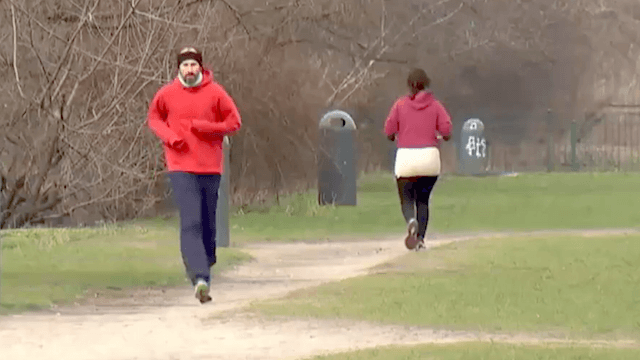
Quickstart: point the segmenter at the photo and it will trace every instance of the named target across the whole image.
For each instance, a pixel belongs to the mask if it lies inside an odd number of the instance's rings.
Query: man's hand
[[[169,146],[178,151],[186,151],[188,148],[187,143],[182,139],[176,139],[178,140],[174,140]]]

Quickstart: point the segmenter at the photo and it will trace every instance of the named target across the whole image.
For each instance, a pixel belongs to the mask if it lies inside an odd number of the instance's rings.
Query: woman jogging
[[[452,129],[451,118],[444,106],[434,97],[433,93],[429,90],[430,80],[425,71],[421,69],[413,69],[406,80],[411,94],[402,97],[394,103],[385,122],[385,133],[390,141],[396,141],[397,150],[394,169],[401,205],[402,213],[407,224],[408,235],[405,239],[405,244],[408,249],[418,249],[423,248],[429,217],[429,201],[431,193],[441,171],[441,163],[439,147],[439,140],[440,136],[446,141],[450,140]]]

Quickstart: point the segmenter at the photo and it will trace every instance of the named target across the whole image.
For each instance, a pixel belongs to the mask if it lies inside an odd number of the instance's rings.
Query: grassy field
[[[132,226],[123,227],[105,226],[89,229],[35,229],[2,233],[2,272],[0,313],[48,308],[51,304],[66,304],[80,298],[88,289],[127,288],[150,286],[156,287],[182,285],[190,286],[185,277],[179,250],[177,231],[174,227],[157,225],[152,227]],[[219,263],[214,269],[219,271],[248,259],[248,255],[236,249],[219,248]]]
[[[640,236],[620,236],[611,237],[540,237],[485,239],[449,244],[426,252],[410,253],[394,262],[379,267],[377,274],[354,278],[296,292],[284,299],[277,299],[254,304],[251,308],[269,316],[288,316],[356,319],[376,322],[483,331],[554,331],[569,336],[609,335],[640,336],[640,293],[637,286],[640,281]]]
[[[640,351],[625,349],[604,349],[560,347],[542,347],[506,345],[496,344],[461,344],[457,345],[431,345],[411,347],[389,347],[344,353],[333,355],[313,357],[307,360],[511,360],[515,359],[520,360],[634,360],[640,355]]]
[[[488,177],[480,178],[458,177],[445,177],[438,182],[432,196],[429,231],[443,233],[461,231],[487,230],[491,231],[581,228],[632,227],[640,225],[640,197],[636,194],[640,186],[640,174],[610,173],[556,173],[552,174],[523,174],[516,177]],[[279,206],[252,208],[250,212],[237,212],[232,216],[231,223],[234,242],[261,240],[274,241],[308,239],[325,239],[341,235],[378,236],[404,232],[404,222],[401,214],[398,196],[393,178],[388,173],[365,176],[359,180],[358,206],[323,207],[317,206],[317,192],[301,194],[282,199]]]
[[[0,298],[0,311],[16,311],[46,307],[51,304],[73,301],[88,289],[105,287],[166,286],[185,284],[178,243],[178,222],[175,218],[170,220],[154,219],[140,220],[119,225],[77,229],[49,229],[3,232],[3,268]],[[577,228],[630,227],[640,225],[640,197],[636,195],[640,184],[640,175],[619,173],[595,174],[528,174],[515,177],[494,177],[480,178],[444,177],[437,185],[432,198],[430,231],[442,233],[471,230],[519,230]],[[318,207],[316,191],[283,198],[279,206],[253,207],[242,212],[236,210],[231,218],[232,247],[220,249],[220,265],[216,271],[222,270],[226,265],[240,262],[248,257],[233,247],[249,242],[330,239],[349,237],[377,237],[403,233],[404,226],[394,181],[390,174],[373,174],[359,178],[358,207]]]

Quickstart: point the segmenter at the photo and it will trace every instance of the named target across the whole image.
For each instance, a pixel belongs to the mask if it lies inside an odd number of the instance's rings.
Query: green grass
[[[177,219],[167,220],[151,219],[95,229],[34,230],[4,233],[2,286],[0,309],[15,311],[48,306],[52,303],[71,302],[90,287],[168,286],[183,283],[184,278],[178,243]],[[480,178],[444,177],[437,185],[432,198],[430,231],[442,233],[471,230],[521,230],[573,228],[632,227],[640,225],[640,197],[636,194],[640,185],[640,175],[619,173],[593,174],[528,174],[515,177],[494,177]],[[370,174],[359,179],[358,207],[318,206],[316,192],[291,196],[283,199],[279,206],[252,208],[250,212],[235,212],[231,219],[231,245],[253,241],[271,241],[338,238],[349,236],[377,237],[405,232],[394,181],[390,174]],[[220,267],[243,260],[246,256],[231,248],[220,248]]]
[[[546,173],[540,174],[522,174],[516,177],[443,177],[437,184],[432,196],[429,231],[443,233],[461,231],[481,231],[594,228],[635,227],[640,225],[640,197],[636,194],[640,186],[640,174],[612,173]],[[358,206],[318,206],[316,191],[300,194],[281,199],[280,206],[256,208],[243,212],[236,211],[231,220],[233,241],[242,242],[256,240],[274,241],[304,239],[324,239],[341,235],[378,236],[404,232],[404,225],[394,180],[389,174],[374,174],[361,177],[358,184]]]
[[[425,252],[411,253],[393,262],[377,268],[381,273],[346,280],[296,292],[284,299],[277,299],[254,304],[251,308],[271,316],[285,316],[357,319],[377,322],[490,331],[555,331],[569,335],[640,334],[640,236],[617,236],[610,237],[505,238],[477,240],[451,244]]]
[[[4,313],[47,308],[54,304],[67,304],[81,298],[88,289],[120,288],[125,289],[150,286],[157,287],[188,285],[185,275],[181,257],[177,230],[169,225],[156,224],[152,226],[107,226],[79,229],[34,229],[2,233],[2,267],[0,309]],[[217,266],[213,269],[217,272],[248,259],[249,255],[234,249],[220,248]]]
[[[611,349],[597,348],[524,346],[474,343],[472,344],[444,345],[428,345],[412,347],[386,347],[310,358],[307,360],[511,360],[515,359],[520,360],[634,360],[640,356],[640,351],[631,349]]]

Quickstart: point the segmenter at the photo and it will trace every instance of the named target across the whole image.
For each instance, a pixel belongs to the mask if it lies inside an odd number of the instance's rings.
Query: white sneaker
[[[417,219],[413,218],[408,221],[407,228],[408,234],[405,239],[405,245],[407,249],[414,250],[416,245],[418,241],[417,236],[418,224]]]
[[[411,236],[415,236],[417,235],[418,227],[418,223],[416,219],[414,218],[413,218],[409,220],[407,227],[408,235]]]
[[[208,283],[202,279],[198,279],[198,280],[195,286],[195,297],[199,300],[201,304],[203,304],[212,300],[213,299],[209,296],[209,292],[210,288]]]

